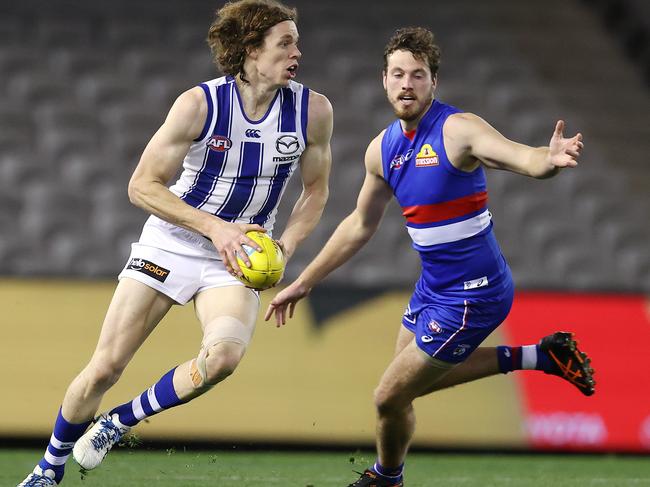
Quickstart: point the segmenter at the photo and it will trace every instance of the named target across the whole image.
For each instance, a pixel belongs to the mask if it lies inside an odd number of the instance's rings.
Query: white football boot
[[[115,414],[111,417],[106,414],[99,416],[94,424],[75,444],[73,450],[73,456],[75,460],[80,466],[86,470],[91,470],[98,467],[113,446],[118,443],[123,436],[130,430],[130,427],[123,425],[119,422],[117,414]]]
[[[54,480],[55,475],[54,471],[50,469],[43,471],[41,467],[37,465],[34,470],[24,481],[20,483],[17,487],[42,487],[57,486],[58,484]]]

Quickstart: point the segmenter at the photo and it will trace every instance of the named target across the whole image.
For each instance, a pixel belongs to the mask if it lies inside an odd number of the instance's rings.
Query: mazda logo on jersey
[[[283,135],[276,140],[276,148],[279,153],[286,155],[293,154],[299,150],[299,146],[298,137],[291,135]]]
[[[260,130],[256,129],[247,129],[245,132],[246,137],[253,138],[260,138],[261,136]]]
[[[206,143],[207,147],[212,150],[218,152],[224,152],[230,149],[232,145],[232,141],[227,137],[219,135],[211,136]]]

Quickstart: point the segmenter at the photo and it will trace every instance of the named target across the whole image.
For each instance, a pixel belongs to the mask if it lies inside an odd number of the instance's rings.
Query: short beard
[[[416,120],[422,116],[428,109],[431,105],[434,98],[432,93],[428,100],[423,104],[422,110],[413,112],[409,109],[402,110],[396,107],[396,105],[391,103],[394,113],[397,118],[406,122],[411,122]],[[399,100],[396,101],[399,102]]]
[[[393,106],[393,110],[395,115],[398,119],[408,122],[410,122],[416,120],[420,116],[422,112],[415,112],[411,113],[407,110],[401,110],[394,107]]]

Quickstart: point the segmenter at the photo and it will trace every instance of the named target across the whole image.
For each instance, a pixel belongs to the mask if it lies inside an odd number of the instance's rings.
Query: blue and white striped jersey
[[[256,121],[249,120],[243,109],[240,95],[233,77],[227,76],[200,84],[205,93],[208,105],[208,114],[202,133],[192,144],[184,161],[182,174],[170,190],[190,205],[211,213],[227,221],[259,224],[268,230],[272,230],[279,201],[306,145],[306,136],[309,89],[298,83],[291,81],[289,86],[278,90],[264,117]]]

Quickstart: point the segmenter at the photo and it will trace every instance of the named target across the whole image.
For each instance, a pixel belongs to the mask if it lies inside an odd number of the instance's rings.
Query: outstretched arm
[[[330,138],[332,134],[333,116],[331,104],[326,97],[310,91],[307,146],[301,157],[300,166],[303,190],[295,205],[279,242],[284,252],[286,261],[292,256],[298,244],[310,234],[320,219],[329,194],[328,184],[331,162]]]
[[[282,291],[273,299],[266,312],[265,317],[267,322],[274,313],[277,326],[285,324],[287,317],[287,307],[291,318],[297,302],[308,294],[313,287],[325,277],[352,257],[371,237],[375,232],[383,216],[387,204],[393,193],[381,175],[381,135],[371,142],[366,153],[365,163],[366,167],[366,174],[364,182],[359,194],[355,210],[341,222],[322,250],[313,261],[292,284]]]
[[[570,138],[565,138],[563,134],[565,124],[561,120],[557,122],[548,146],[535,148],[509,140],[484,120],[474,114],[461,113],[450,116],[444,127],[445,144],[453,164],[462,170],[472,170],[481,163],[491,168],[505,170],[541,179],[552,177],[558,173],[560,169],[578,166],[577,160],[583,148],[582,135],[579,133]]]

